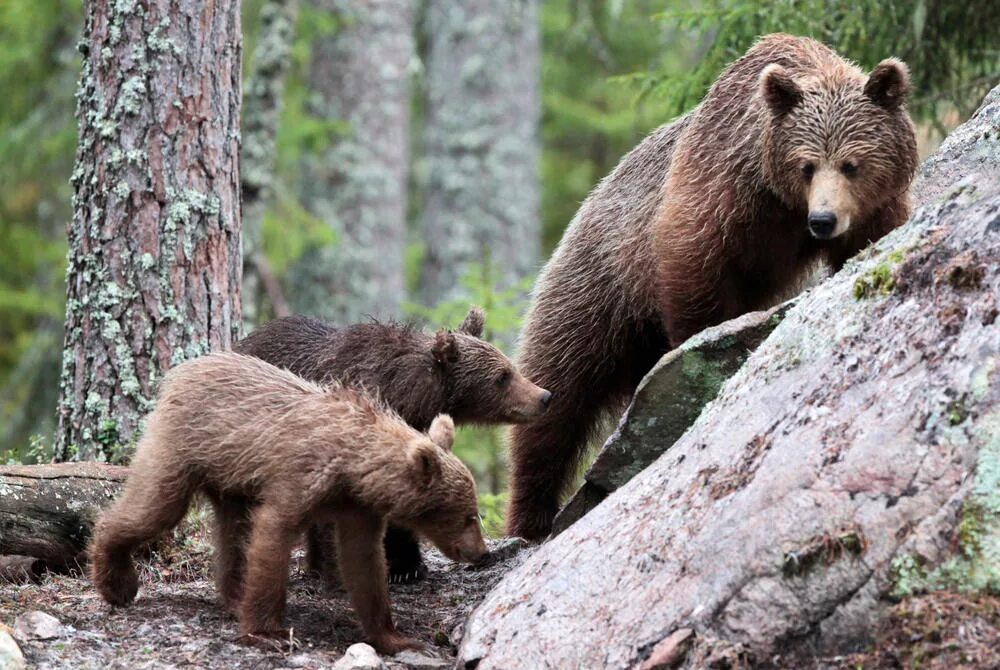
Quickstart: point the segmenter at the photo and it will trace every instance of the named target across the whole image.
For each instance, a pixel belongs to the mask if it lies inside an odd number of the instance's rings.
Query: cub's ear
[[[785,68],[777,64],[770,64],[762,70],[759,81],[762,95],[772,113],[778,116],[786,114],[802,101],[802,90]]]
[[[467,315],[458,328],[458,331],[465,333],[478,338],[482,336],[484,327],[485,317],[485,313],[483,309],[479,307],[471,307]]]
[[[900,60],[893,58],[889,58],[880,62],[872,71],[864,88],[864,93],[873,103],[890,111],[896,111],[905,101],[910,89],[910,81],[908,67]]]
[[[426,440],[421,440],[410,448],[409,456],[416,480],[424,487],[430,486],[441,474],[441,462],[438,447]]]
[[[457,362],[460,356],[457,343],[453,332],[441,330],[436,333],[434,342],[432,346],[432,353],[436,362],[440,365],[444,366],[448,366]]]
[[[429,438],[442,449],[450,452],[453,445],[455,429],[453,420],[448,414],[439,414],[433,421],[429,429],[428,434]]]

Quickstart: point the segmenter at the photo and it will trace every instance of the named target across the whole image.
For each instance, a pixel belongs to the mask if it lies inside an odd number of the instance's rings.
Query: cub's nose
[[[545,391],[540,398],[540,404],[543,411],[548,408],[551,400],[552,395],[550,391]]]
[[[836,227],[837,221],[837,217],[835,213],[831,211],[810,212],[808,219],[808,227],[811,234],[818,239],[828,239],[832,237]]]

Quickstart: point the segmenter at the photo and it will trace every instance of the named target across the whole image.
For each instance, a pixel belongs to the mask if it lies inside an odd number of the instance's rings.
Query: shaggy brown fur
[[[660,355],[706,327],[771,304],[795,289],[817,260],[838,270],[851,255],[904,222],[910,210],[908,190],[917,159],[914,129],[904,107],[909,78],[905,66],[892,58],[882,62],[868,76],[817,41],[785,35],[766,36],[723,72],[697,109],[651,133],[587,198],[539,279],[522,335],[520,366],[524,373],[553,392],[552,408],[542,419],[513,429],[509,532],[528,538],[542,538],[549,532],[562,490],[602,412],[618,408]]]
[[[518,423],[537,417],[546,409],[551,394],[528,381],[498,349],[481,339],[486,317],[481,309],[473,307],[457,330],[428,334],[407,325],[370,323],[339,328],[307,316],[292,316],[271,321],[236,344],[233,351],[255,356],[307,379],[323,383],[332,380],[363,387],[377,393],[383,402],[417,430],[426,430],[434,416],[446,412],[459,423]],[[423,576],[426,572],[415,537],[406,531],[391,525],[385,539],[391,579],[398,582]],[[309,567],[333,578],[323,557],[331,553],[332,528],[309,530]]]
[[[123,496],[100,518],[91,548],[91,579],[104,599],[119,606],[133,601],[139,582],[129,553],[179,523],[194,493],[203,490],[214,503],[217,520],[217,578],[224,605],[238,615],[245,635],[281,636],[289,558],[294,542],[311,521],[328,518],[337,520],[339,571],[365,631],[379,651],[391,653],[420,644],[397,633],[391,619],[382,542],[386,518],[426,536],[454,561],[477,561],[486,551],[480,530],[474,481],[468,469],[449,452],[454,431],[450,417],[440,416],[431,423],[429,436],[422,434],[360,392],[335,385],[321,387],[257,359],[223,352],[192,360],[171,370],[163,381],[156,409],[150,414]]]

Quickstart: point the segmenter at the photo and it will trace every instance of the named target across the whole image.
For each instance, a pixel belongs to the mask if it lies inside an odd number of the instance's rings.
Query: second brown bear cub
[[[337,327],[307,316],[294,316],[273,320],[234,345],[234,351],[259,358],[315,382],[337,381],[362,387],[378,395],[383,402],[417,430],[426,431],[435,415],[446,412],[458,423],[498,424],[527,422],[546,410],[551,394],[525,378],[502,352],[481,338],[485,323],[484,311],[472,307],[457,330],[426,333],[409,325],[368,323]],[[385,543],[391,579],[400,583],[426,573],[416,540],[405,530],[390,525]],[[323,555],[330,552],[331,528],[311,529],[308,548],[310,568],[329,574]]]
[[[381,652],[391,653],[420,644],[397,633],[392,622],[382,541],[387,519],[428,537],[449,559],[474,562],[487,553],[480,529],[474,480],[469,471],[450,451],[455,427],[448,416],[437,416],[425,436],[363,393],[334,384],[322,387],[254,358],[223,352],[190,361],[168,371],[131,467],[130,477],[121,498],[99,520],[90,553],[92,580],[105,601],[121,606],[134,600],[139,582],[130,555],[133,549],[175,526],[185,514],[192,496],[200,490],[212,501],[216,511],[217,579],[224,605],[238,615],[243,634],[288,637],[282,629],[289,561],[293,545],[309,523],[322,519],[336,520],[339,567],[342,579],[367,635]]]

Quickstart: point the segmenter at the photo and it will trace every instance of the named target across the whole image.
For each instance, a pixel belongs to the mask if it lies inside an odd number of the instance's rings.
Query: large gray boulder
[[[611,493],[651,464],[693,424],[705,406],[716,397],[723,383],[741,367],[751,353],[774,329],[794,302],[788,301],[769,310],[749,313],[698,333],[663,357],[639,384],[614,433],[610,436],[585,474],[583,484],[562,509],[553,523],[553,535],[558,534],[592,509]]]
[[[659,663],[702,668],[723,657],[730,667],[751,660],[799,665],[812,653],[840,652],[862,644],[890,599],[925,588],[1000,589],[1000,127],[1000,90],[994,90],[974,118],[957,131],[922,169],[914,190],[921,206],[910,221],[801,298],[685,434],[656,461],[506,576],[470,617],[459,653],[459,668],[563,667],[620,668]]]

